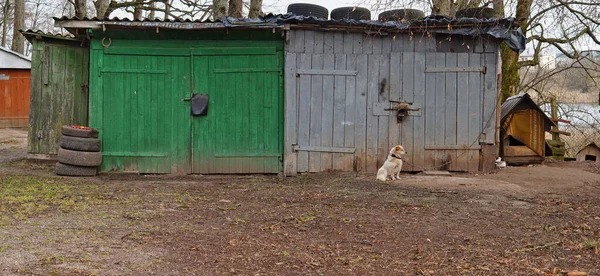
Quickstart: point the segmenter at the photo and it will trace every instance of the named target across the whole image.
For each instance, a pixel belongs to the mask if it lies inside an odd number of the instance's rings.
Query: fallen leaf
[[[576,271],[572,271],[567,273],[567,276],[585,276],[589,274],[586,272]]]

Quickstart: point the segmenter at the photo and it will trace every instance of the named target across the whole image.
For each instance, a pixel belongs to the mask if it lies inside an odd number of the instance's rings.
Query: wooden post
[[[553,96],[551,99],[551,115],[554,120],[558,119],[558,107],[556,99],[557,98]],[[558,131],[559,130],[557,121],[555,121],[556,125],[552,127],[552,140],[555,141],[560,141],[560,139]]]

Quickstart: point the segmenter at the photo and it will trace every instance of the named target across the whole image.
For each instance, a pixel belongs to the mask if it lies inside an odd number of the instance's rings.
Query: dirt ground
[[[26,157],[27,137],[27,129],[15,128],[0,128],[0,164],[17,160],[22,159]]]
[[[108,174],[87,178],[68,178],[54,176],[52,165],[21,161],[0,163],[0,275],[393,275],[600,275],[600,166],[592,163],[551,162],[529,167],[509,167],[487,175],[457,174],[450,176],[432,176],[404,174],[401,180],[386,184],[374,181],[375,177],[344,173],[310,174],[289,178],[270,176],[192,176]]]

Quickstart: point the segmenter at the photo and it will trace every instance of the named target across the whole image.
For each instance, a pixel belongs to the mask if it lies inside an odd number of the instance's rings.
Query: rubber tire
[[[335,9],[331,11],[331,19],[336,20],[346,19],[363,20],[371,20],[371,13],[368,9],[360,7],[341,7]]]
[[[312,16],[318,18],[328,19],[329,13],[328,9],[324,7],[317,5],[305,3],[294,3],[287,6],[287,12],[295,15],[304,16]]]
[[[60,147],[67,149],[79,151],[96,152],[100,151],[101,142],[100,139],[94,138],[87,138],[67,136],[61,136],[61,140]]]
[[[65,164],[77,166],[100,166],[102,159],[102,152],[94,152],[76,151],[65,149],[61,147],[58,151],[58,155],[57,158],[58,162]]]
[[[97,169],[96,167],[92,167],[74,166],[57,162],[56,165],[55,170],[55,174],[65,176],[96,176],[97,174]]]
[[[93,128],[85,129],[74,128],[69,126],[62,126],[62,130],[61,131],[62,135],[75,137],[92,138],[97,138],[98,136],[98,130]]]
[[[385,11],[379,14],[378,19],[380,21],[400,21],[405,20],[411,22],[419,20],[424,18],[425,14],[423,11],[415,9],[395,9],[393,10]]]
[[[468,8],[466,9],[458,10],[455,15],[456,18],[478,18],[482,19],[487,18],[492,18],[497,17],[493,8]]]

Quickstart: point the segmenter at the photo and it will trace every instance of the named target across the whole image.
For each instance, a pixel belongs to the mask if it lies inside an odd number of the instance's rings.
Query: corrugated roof
[[[24,35],[28,34],[29,35],[37,35],[47,37],[60,38],[73,39],[76,37],[75,36],[69,33],[64,34],[58,33],[52,33],[39,30],[27,29],[29,30],[20,30],[20,32]]]
[[[290,13],[276,15],[270,14],[261,18],[252,19],[248,18],[236,18],[224,17],[220,20],[209,20],[171,19],[165,20],[157,18],[152,20],[148,19],[134,20],[127,18],[88,18],[66,17],[54,18],[56,27],[63,27],[75,34],[77,29],[135,28],[140,29],[149,29],[156,28],[182,30],[218,29],[227,28],[243,28],[254,29],[295,27],[312,28],[361,29],[368,31],[377,30],[377,31],[432,32],[471,36],[488,35],[504,41],[510,48],[518,52],[524,51],[526,40],[520,29],[513,18],[490,18],[486,19],[468,18],[454,18],[442,16],[427,16],[421,20],[409,23],[404,21],[390,21],[384,22],[372,20],[355,20],[351,19],[331,20],[309,16],[298,16]]]
[[[502,104],[501,109],[501,123],[512,113],[521,110],[534,109],[540,112],[544,117],[545,122],[546,122],[545,126],[545,130],[550,131],[550,127],[556,125],[535,102],[531,98],[527,93],[523,93],[518,95],[512,96],[506,99],[506,101]]]

